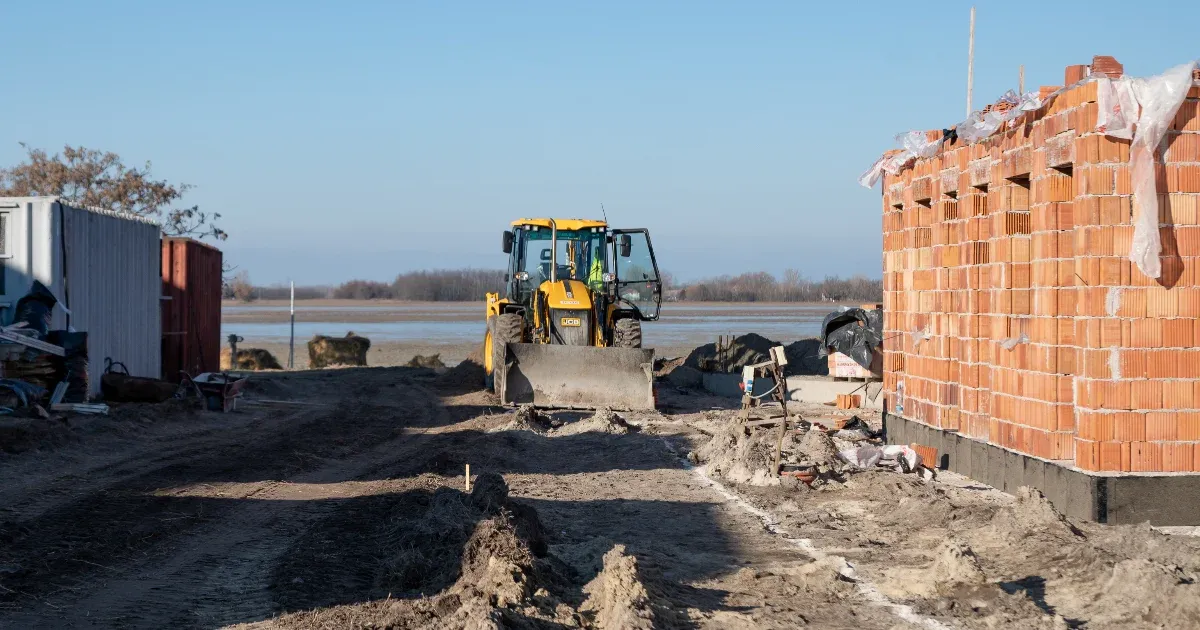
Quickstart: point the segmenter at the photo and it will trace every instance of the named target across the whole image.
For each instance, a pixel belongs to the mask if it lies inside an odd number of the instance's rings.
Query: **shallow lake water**
[[[301,302],[297,307],[296,339],[305,340],[316,334],[341,336],[351,331],[378,341],[441,343],[469,343],[481,338],[483,333],[482,304],[470,303],[306,306]],[[660,321],[643,323],[646,346],[679,346],[698,345],[714,341],[718,335],[738,335],[753,332],[783,343],[818,335],[822,320],[836,306],[771,304],[698,304],[668,303],[663,305]],[[286,341],[289,336],[288,307],[276,305],[234,305],[223,308],[222,336],[235,333],[249,340]]]

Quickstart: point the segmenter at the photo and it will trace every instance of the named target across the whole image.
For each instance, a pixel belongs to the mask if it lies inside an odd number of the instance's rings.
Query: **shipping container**
[[[178,381],[182,370],[194,375],[205,372],[216,372],[219,368],[223,252],[213,247],[189,238],[163,238],[161,266],[162,274],[162,375],[165,380]]]
[[[158,377],[161,373],[161,324],[160,227],[149,219],[104,211],[72,207],[54,197],[0,197],[0,259],[4,263],[0,279],[0,321],[10,323],[18,300],[29,291],[35,279],[45,285],[65,308],[54,308],[51,328],[88,332],[89,381],[92,394],[98,394],[106,358],[123,363],[132,375]]]

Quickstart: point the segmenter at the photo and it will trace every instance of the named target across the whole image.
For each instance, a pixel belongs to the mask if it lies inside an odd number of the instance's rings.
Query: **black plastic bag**
[[[865,369],[871,369],[875,349],[881,345],[883,329],[882,311],[877,309],[867,310],[860,308],[850,308],[845,310],[832,312],[823,319],[820,356],[826,357],[831,350],[847,355]]]
[[[15,308],[13,324],[24,322],[27,329],[36,331],[38,339],[45,339],[51,324],[52,311],[57,302],[57,300],[47,287],[35,279],[29,292],[18,300]]]

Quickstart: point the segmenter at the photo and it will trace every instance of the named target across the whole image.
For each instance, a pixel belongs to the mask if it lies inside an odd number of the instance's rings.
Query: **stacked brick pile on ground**
[[[893,414],[1044,459],[1065,460],[1090,471],[1200,471],[1200,349],[1193,348],[1200,342],[1200,86],[1192,88],[1169,129],[1158,167],[1163,277],[1154,280],[1141,273],[1129,260],[1134,228],[1129,142],[1097,133],[1097,82],[1078,82],[1088,76],[1088,66],[1071,66],[1065,74],[1071,89],[973,145],[949,137],[936,155],[911,162],[897,174],[884,176],[885,391]],[[1110,57],[1097,57],[1089,72],[1119,77],[1122,66]],[[928,140],[941,140],[941,130],[928,133]]]

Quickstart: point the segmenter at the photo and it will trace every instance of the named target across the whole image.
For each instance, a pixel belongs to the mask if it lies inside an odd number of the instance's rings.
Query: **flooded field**
[[[317,301],[297,304],[296,338],[306,340],[317,334],[341,336],[349,331],[382,342],[408,342],[439,344],[471,343],[483,339],[483,303],[377,303]],[[754,332],[782,342],[817,336],[822,318],[835,307],[831,305],[668,303],[663,306],[660,320],[643,326],[647,345],[667,347],[694,346],[713,341],[719,335]],[[227,305],[223,310],[222,335],[237,334],[249,341],[284,342],[289,336],[288,308],[286,304],[267,303],[250,305]]]

